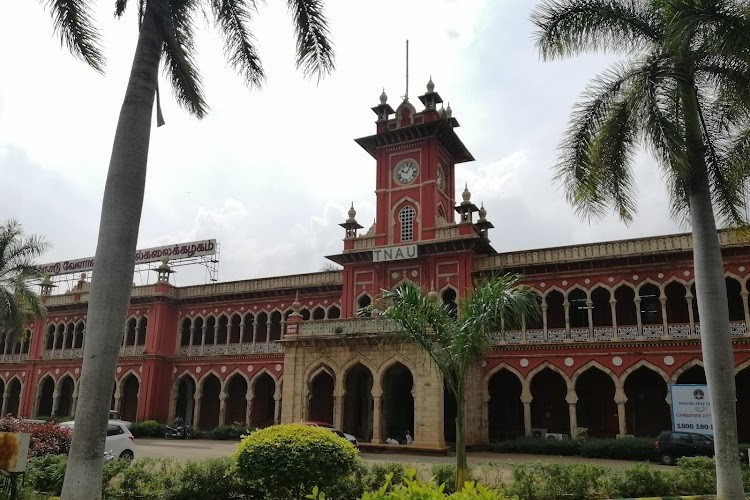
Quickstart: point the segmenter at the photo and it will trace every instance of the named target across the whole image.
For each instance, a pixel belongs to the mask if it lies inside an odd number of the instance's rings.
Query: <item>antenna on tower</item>
[[[409,42],[407,38],[406,43],[406,90],[404,98],[404,100],[408,100],[409,80]]]

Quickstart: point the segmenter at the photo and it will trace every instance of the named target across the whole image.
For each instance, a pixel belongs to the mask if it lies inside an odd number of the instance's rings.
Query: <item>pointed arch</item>
[[[382,388],[383,377],[390,367],[398,363],[404,365],[412,374],[417,373],[416,367],[400,353],[395,353],[379,365],[376,372],[372,372],[375,380],[376,387]],[[415,381],[415,390],[416,388],[416,379]]]
[[[212,368],[205,373],[200,378],[196,387],[198,392],[201,392],[205,383],[208,378],[212,375],[218,380],[221,386],[222,381],[222,377]]]
[[[248,381],[248,390],[253,396],[254,394],[255,386],[259,378],[265,374],[271,377],[274,383],[274,385],[278,385],[278,380],[270,370],[265,367],[263,367],[254,374]]]
[[[235,368],[235,369],[228,373],[225,378],[221,380],[222,386],[222,393],[226,393],[226,388],[229,382],[234,376],[239,375],[244,379],[246,383],[249,391],[250,387],[250,378],[246,375],[245,371],[239,368]]]
[[[663,369],[652,363],[646,360],[641,359],[623,371],[619,378],[620,384],[624,384],[628,376],[639,368],[644,367],[648,368],[659,374],[663,378],[665,383],[669,382],[670,378]]]
[[[339,305],[337,304],[331,304],[326,311],[326,319],[339,319],[341,316],[341,309]]]
[[[697,367],[705,369],[704,364],[702,359],[698,358],[694,358],[679,366],[672,374],[670,378],[667,380],[667,384],[676,384],[680,376],[684,373],[693,368]]]
[[[344,386],[346,378],[353,367],[359,364],[367,368],[375,378],[376,370],[371,361],[360,354],[359,354],[349,360],[340,367],[339,372],[342,375],[336,379],[336,387],[335,394],[345,395],[346,391]]]
[[[177,397],[177,394],[179,383],[186,377],[190,379],[192,383],[194,388],[197,388],[198,382],[196,376],[187,369],[185,369],[175,378],[172,390],[172,397]]]
[[[525,378],[520,371],[506,362],[502,361],[489,371],[488,371],[483,378],[483,395],[484,401],[488,401],[490,397],[488,385],[491,379],[495,374],[504,369],[517,376],[522,385]]]
[[[590,360],[575,370],[571,377],[571,384],[573,388],[577,382],[578,378],[586,371],[591,368],[596,368],[609,376],[612,380],[616,386],[618,382],[618,378],[612,370],[599,362],[595,360]]]
[[[526,377],[527,382],[530,384],[535,376],[546,368],[548,368],[562,376],[569,389],[571,386],[571,380],[565,372],[564,370],[549,361],[545,361],[531,370]]]

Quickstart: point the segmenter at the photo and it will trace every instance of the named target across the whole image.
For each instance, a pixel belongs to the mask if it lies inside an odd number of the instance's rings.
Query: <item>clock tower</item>
[[[472,255],[496,253],[489,243],[487,231],[493,225],[486,220],[486,212],[472,203],[468,189],[463,190],[461,203],[455,203],[455,165],[475,160],[454,130],[459,126],[449,105],[443,108],[443,101],[430,78],[426,93],[418,97],[424,107],[420,112],[406,97],[395,110],[388,104],[385,92],[380,95],[380,104],[372,108],[377,117],[375,134],[357,139],[357,143],[375,159],[376,218],[374,223],[364,235],[357,231],[363,227],[356,221],[356,212],[352,206],[347,220],[340,225],[346,230],[343,253],[327,257],[344,266],[344,281],[342,293],[342,317],[351,317],[377,297],[381,290],[390,288],[405,280],[413,281],[427,290],[435,291],[445,303],[454,303],[471,285]],[[479,220],[474,221],[474,213],[479,213]]]

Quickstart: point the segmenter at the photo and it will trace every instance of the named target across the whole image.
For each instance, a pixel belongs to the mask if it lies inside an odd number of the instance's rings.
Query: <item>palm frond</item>
[[[159,10],[159,16],[163,24],[164,42],[163,46],[164,62],[164,70],[173,90],[176,99],[181,106],[200,119],[206,115],[208,108],[203,93],[201,78],[194,60],[195,49],[194,42],[194,23],[192,17],[198,0],[176,0],[170,2],[169,6]]]
[[[641,95],[631,89],[642,85],[643,77],[650,72],[650,66],[634,64],[629,66],[618,65],[596,78],[584,95],[584,101],[577,104],[571,118],[571,122],[560,147],[561,159],[555,167],[555,181],[562,184],[568,200],[579,215],[588,218],[600,218],[605,215],[609,207],[613,207],[623,221],[629,222],[635,209],[632,178],[630,168],[636,135],[631,114],[637,103],[631,102]]]
[[[700,88],[713,87],[705,91],[710,95],[715,95],[717,100],[723,107],[725,112],[723,118],[730,125],[745,123],[750,119],[750,62],[738,58],[719,55],[712,55],[702,59],[696,66],[696,76],[702,84]]]
[[[220,34],[224,37],[224,51],[230,65],[239,72],[248,87],[261,87],[265,80],[265,74],[256,48],[254,44],[254,38],[246,25],[251,19],[251,15],[256,9],[256,0],[212,0],[211,4],[216,22],[219,27]]]
[[[125,11],[127,6],[127,1],[129,0],[115,0],[115,12],[114,14],[117,19],[121,18]]]
[[[296,64],[298,68],[302,68],[304,74],[309,77],[316,76],[318,80],[332,72],[335,66],[333,46],[329,38],[328,22],[323,10],[323,0],[288,0],[289,10],[292,12],[297,43],[296,54]]]
[[[733,0],[702,0],[704,1],[679,2],[679,8],[674,8],[673,14],[670,18],[669,27],[665,35],[665,43],[677,47],[685,47],[699,51],[708,50],[717,52],[725,55],[734,54],[740,57],[750,58],[750,16],[747,9],[746,2],[740,2]]]
[[[67,47],[73,55],[81,59],[98,72],[104,73],[105,58],[100,49],[99,32],[93,23],[87,0],[47,0],[47,7],[52,15],[54,30],[61,40],[61,44]]]
[[[545,0],[532,12],[531,19],[537,28],[534,38],[535,43],[543,59],[552,59],[572,56],[585,51],[638,51],[647,50],[657,44],[663,30],[662,22],[644,2],[633,0],[616,2],[609,0]]]

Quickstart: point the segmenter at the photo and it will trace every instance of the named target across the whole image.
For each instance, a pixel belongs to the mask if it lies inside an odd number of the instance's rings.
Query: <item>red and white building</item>
[[[670,426],[669,383],[704,383],[690,235],[683,234],[497,254],[490,244],[487,212],[473,203],[469,191],[455,185],[455,168],[474,159],[456,133],[458,123],[430,82],[419,110],[407,99],[393,111],[384,94],[373,110],[377,116],[375,134],[356,140],[375,162],[376,221],[364,232],[352,208],[343,224],[343,252],[328,258],[342,266],[343,270],[182,287],[171,286],[167,267],[154,285],[134,287],[125,332],[111,332],[123,338],[112,403],[125,419],[170,421],[178,414],[202,430],[237,421],[259,426],[298,420],[327,420],[365,442],[381,443],[410,431],[418,446],[441,447],[454,438],[452,405],[437,371],[414,346],[382,343],[390,325],[380,318],[358,317],[357,312],[376,298],[379,292],[408,279],[453,305],[479,277],[496,272],[520,273],[542,299],[542,320],[494,337],[492,349],[472,374],[467,408],[471,443],[493,442],[543,429],[554,434],[573,435],[584,426],[592,436],[653,435]],[[74,415],[86,327],[88,284],[84,279],[69,292],[55,295],[43,288],[48,315],[30,326],[26,341],[11,343],[0,335],[0,392],[3,415]],[[740,440],[750,441],[750,362],[749,311],[750,243],[730,231],[719,233],[723,249],[731,328],[735,357]]]

